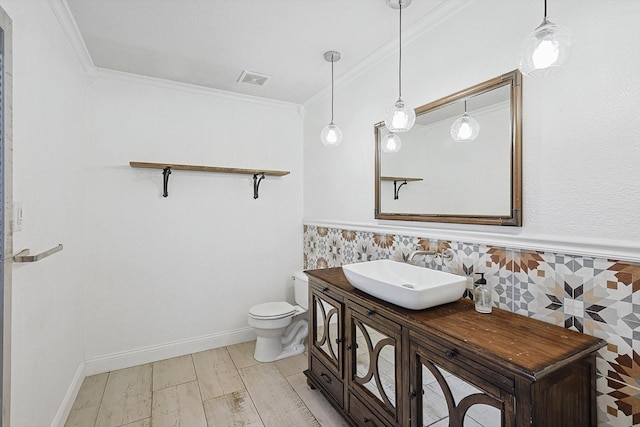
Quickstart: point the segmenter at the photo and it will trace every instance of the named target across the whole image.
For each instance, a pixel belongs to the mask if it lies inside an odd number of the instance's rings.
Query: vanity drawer
[[[349,396],[349,415],[355,423],[357,425],[363,427],[390,427],[392,426],[380,418],[354,395],[350,393]]]
[[[309,282],[310,289],[315,291],[319,294],[331,297],[335,300],[341,302],[343,301],[343,295],[333,287],[328,286],[324,283],[315,281],[312,278]]]
[[[324,388],[338,403],[342,408],[344,405],[344,401],[343,397],[344,391],[343,382],[336,377],[332,372],[332,371],[314,357],[311,357],[311,369],[310,369],[316,380],[320,382]]]
[[[495,395],[500,396],[498,389],[504,390],[512,394],[515,392],[515,382],[513,377],[504,375],[500,373],[501,369],[488,361],[478,361],[477,357],[454,345],[436,337],[428,337],[424,336],[418,337],[410,333],[410,340],[417,343],[432,353],[434,361],[437,361],[444,369],[453,368],[457,373],[462,374],[466,371],[474,373],[475,383],[481,382],[483,384],[477,384],[491,391]],[[451,366],[456,366],[461,369],[455,369]]]
[[[362,306],[362,305],[357,304],[352,301],[348,301],[347,305],[350,310],[377,324],[382,325],[394,332],[399,333],[401,329],[400,325],[390,320],[382,313],[375,309]]]

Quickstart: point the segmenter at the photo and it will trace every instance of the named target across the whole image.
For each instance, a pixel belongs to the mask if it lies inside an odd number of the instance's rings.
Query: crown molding
[[[267,106],[294,110],[299,114],[301,105],[299,104],[248,95],[217,89],[164,79],[146,76],[114,70],[97,67],[91,77],[121,81],[185,92],[195,94],[215,97]]]
[[[67,4],[66,0],[48,0],[50,6],[60,25],[67,37],[79,61],[87,74],[92,75],[95,71],[95,66],[73,16]]]
[[[503,247],[511,249],[550,252],[617,260],[640,263],[640,247],[629,242],[605,239],[591,239],[575,237],[564,237],[544,235],[537,235],[527,236],[474,231],[467,231],[450,229],[420,228],[396,225],[356,223],[314,220],[303,220],[304,225],[320,227],[344,229],[385,234],[398,234],[416,237],[430,238],[442,240],[452,240]]]
[[[452,16],[456,14],[474,2],[467,0],[445,0],[445,1],[421,19],[402,32],[403,46],[408,45],[426,33],[432,30],[439,25],[445,22]],[[396,54],[398,47],[398,35],[383,45],[370,55],[350,69],[338,77],[334,79],[334,87],[338,88],[349,83],[387,59],[392,55]],[[305,101],[302,105],[307,107],[329,94],[332,86],[329,85]]]

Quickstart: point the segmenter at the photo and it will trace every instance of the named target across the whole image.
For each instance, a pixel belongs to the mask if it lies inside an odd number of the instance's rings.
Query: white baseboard
[[[182,340],[158,345],[140,348],[122,352],[110,354],[86,360],[85,376],[88,376],[148,363],[197,352],[253,340],[257,337],[251,326],[240,329]]]
[[[71,411],[74,402],[76,398],[86,374],[85,372],[86,368],[86,365],[83,361],[79,366],[75,374],[59,408],[51,424],[51,427],[64,427],[66,421]]]

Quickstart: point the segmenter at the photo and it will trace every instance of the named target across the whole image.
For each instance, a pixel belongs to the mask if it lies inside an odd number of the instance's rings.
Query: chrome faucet
[[[437,255],[437,252],[432,250],[415,250],[409,254],[408,259],[407,257],[407,262],[412,262],[415,257],[418,256]]]
[[[453,251],[448,248],[440,252],[436,250],[416,250],[410,253],[407,259],[407,263],[411,263],[416,256],[434,256],[443,258],[443,260],[451,260],[453,257]]]

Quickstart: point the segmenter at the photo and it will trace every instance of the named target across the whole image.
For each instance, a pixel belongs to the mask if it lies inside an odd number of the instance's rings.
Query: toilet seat
[[[296,313],[297,309],[289,303],[283,301],[281,302],[269,302],[256,305],[251,307],[249,311],[250,316],[257,319],[276,319],[288,317]]]

